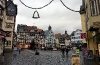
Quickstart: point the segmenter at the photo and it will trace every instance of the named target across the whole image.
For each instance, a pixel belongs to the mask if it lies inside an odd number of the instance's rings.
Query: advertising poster
[[[80,55],[77,54],[73,54],[72,57],[72,65],[81,65],[80,60]]]
[[[83,48],[83,54],[84,56],[88,56],[88,52],[87,48]]]
[[[88,59],[93,59],[93,51],[92,50],[88,50]]]

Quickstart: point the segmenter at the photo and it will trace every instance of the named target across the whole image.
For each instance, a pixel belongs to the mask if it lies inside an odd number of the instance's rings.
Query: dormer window
[[[13,24],[11,23],[6,23],[6,26],[4,27],[8,28],[12,28]]]

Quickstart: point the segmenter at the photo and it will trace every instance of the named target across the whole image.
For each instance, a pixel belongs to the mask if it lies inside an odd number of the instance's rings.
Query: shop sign
[[[86,37],[86,33],[81,33],[81,39],[87,38]]]
[[[100,28],[100,22],[93,22],[93,27],[96,28]]]
[[[73,54],[72,57],[72,65],[81,65],[80,59],[80,55],[76,54]]]

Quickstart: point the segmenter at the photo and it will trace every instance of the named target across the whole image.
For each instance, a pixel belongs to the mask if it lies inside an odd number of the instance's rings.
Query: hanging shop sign
[[[86,37],[86,33],[81,33],[81,39],[87,38]]]
[[[100,28],[100,22],[93,22],[93,27],[96,28]]]
[[[72,54],[72,65],[81,65],[80,60],[80,55],[76,54]]]

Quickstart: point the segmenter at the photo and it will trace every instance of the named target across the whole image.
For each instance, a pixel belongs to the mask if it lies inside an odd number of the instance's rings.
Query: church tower
[[[49,24],[48,30],[51,30],[52,28]]]

